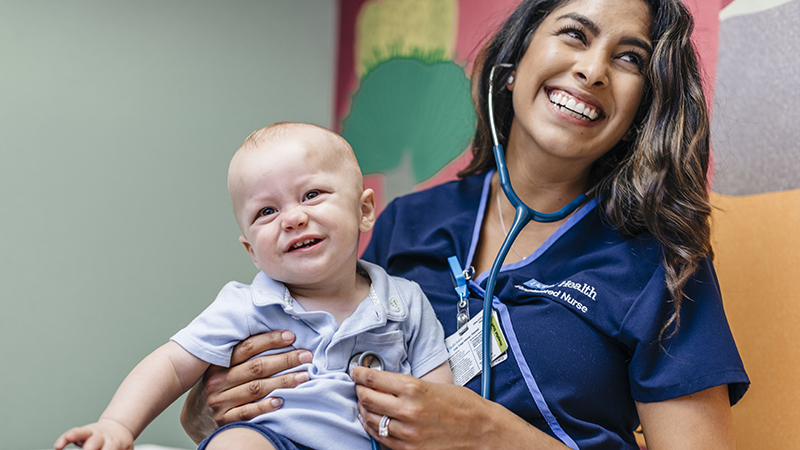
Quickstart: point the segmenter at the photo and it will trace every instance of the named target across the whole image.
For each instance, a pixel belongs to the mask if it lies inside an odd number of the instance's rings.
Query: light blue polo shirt
[[[444,344],[444,333],[429,302],[417,284],[402,278],[390,276],[379,266],[361,260],[358,265],[367,272],[372,282],[369,295],[339,327],[331,314],[320,311],[307,312],[291,296],[285,286],[260,271],[251,285],[234,282],[227,283],[211,306],[171,339],[196,357],[215,365],[229,367],[232,350],[237,343],[252,335],[275,330],[290,330],[296,334],[295,346],[265,353],[279,353],[293,349],[309,349],[313,354],[313,361],[291,371],[308,371],[311,380],[293,389],[279,389],[270,394],[285,401],[279,410],[252,419],[300,444],[314,449],[370,449],[370,440],[357,418],[355,386],[348,374],[350,356],[366,351],[376,351],[385,359],[386,370],[420,377],[448,360],[448,354]]]

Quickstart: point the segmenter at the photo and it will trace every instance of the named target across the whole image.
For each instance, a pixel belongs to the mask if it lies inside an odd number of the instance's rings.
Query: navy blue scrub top
[[[719,287],[711,261],[706,258],[684,288],[680,329],[671,336],[668,330],[659,342],[659,332],[673,311],[666,285],[659,244],[648,232],[628,239],[604,221],[593,199],[571,216],[536,252],[519,262],[503,266],[496,282],[494,306],[509,344],[508,359],[493,368],[491,398],[533,425],[576,449],[638,448],[632,433],[639,423],[634,401],[655,402],[682,396],[727,383],[732,405],[742,397],[750,384],[725,317]],[[493,171],[397,198],[381,213],[363,258],[383,266],[390,274],[417,281],[430,300],[448,336],[456,331],[456,297],[446,258],[456,255],[464,268],[470,266],[477,245]],[[487,273],[481,273],[471,283],[470,316],[480,314]],[[480,376],[466,386],[480,393]]]

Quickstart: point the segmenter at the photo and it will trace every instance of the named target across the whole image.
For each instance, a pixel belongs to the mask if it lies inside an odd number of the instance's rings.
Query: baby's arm
[[[83,427],[71,429],[58,438],[54,446],[55,450],[60,450],[70,443],[82,443],[84,450],[132,450],[133,441],[144,429],[148,424],[181,395],[194,385],[207,368],[209,364],[193,356],[177,344],[171,341],[153,352],[138,364],[125,379],[97,422]]]

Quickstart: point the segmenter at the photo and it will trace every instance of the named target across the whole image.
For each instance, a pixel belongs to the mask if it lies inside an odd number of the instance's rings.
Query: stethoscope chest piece
[[[348,372],[354,368],[360,366],[378,370],[385,370],[385,363],[382,357],[377,352],[371,351],[366,351],[364,352],[355,354],[350,358],[349,363]]]

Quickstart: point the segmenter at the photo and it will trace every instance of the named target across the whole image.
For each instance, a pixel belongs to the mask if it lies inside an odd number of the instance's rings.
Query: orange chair
[[[751,381],[751,386],[742,400],[732,409],[737,449],[742,450],[780,449],[785,450],[800,449],[800,190],[779,192],[739,197],[734,197],[711,193],[712,213],[712,242],[715,253],[714,261],[722,292],[726,313],[738,348]],[[637,441],[642,449],[646,449],[643,435],[636,433]]]
[[[712,214],[712,242],[715,252],[715,262],[727,316],[736,342],[751,381],[751,387],[742,400],[732,410],[738,450],[800,449],[800,189],[740,197],[731,197],[712,193],[711,202],[716,208]]]

